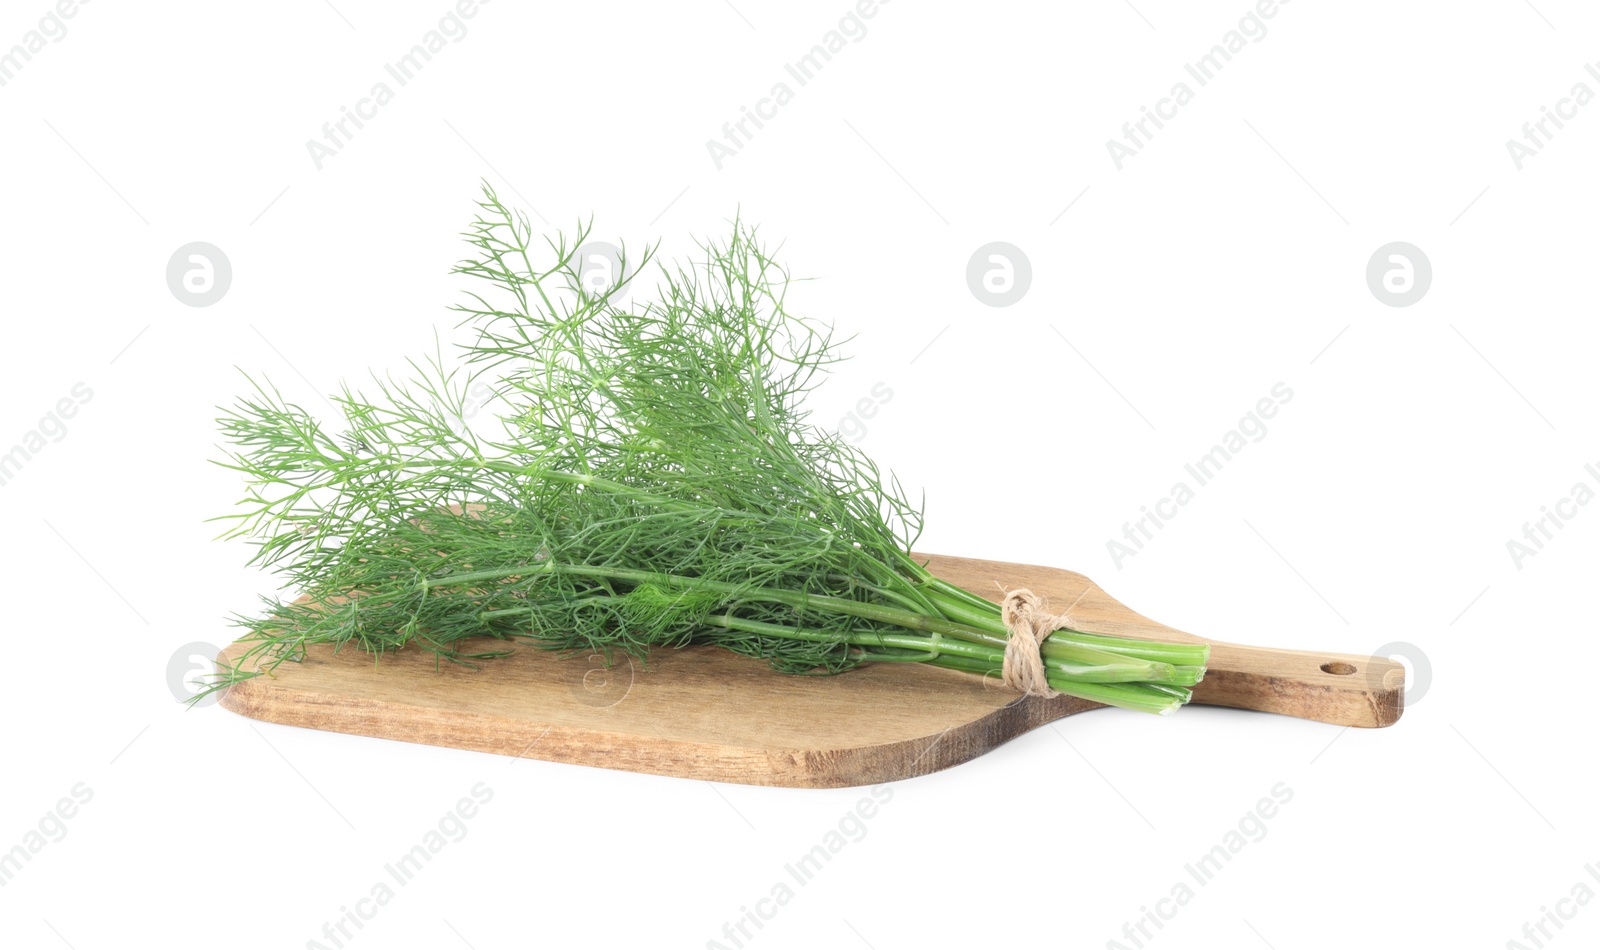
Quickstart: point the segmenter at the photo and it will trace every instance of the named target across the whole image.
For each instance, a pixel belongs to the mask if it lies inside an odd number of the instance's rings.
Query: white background
[[[248,549],[209,540],[241,487],[213,459],[215,411],[263,373],[301,402],[430,348],[463,284],[449,274],[480,178],[559,228],[593,213],[598,237],[664,241],[668,258],[739,212],[785,243],[800,309],[854,335],[853,356],[813,404],[829,426],[880,381],[892,391],[861,445],[928,498],[924,550],[1074,567],[1147,616],[1215,639],[1359,653],[1404,640],[1431,666],[1431,682],[1395,728],[1369,731],[1197,706],[1164,720],[1106,709],[1038,731],[958,769],[900,784],[855,840],[745,946],[1105,945],[1156,902],[1278,782],[1294,797],[1150,942],[1155,947],[1505,946],[1546,909],[1576,912],[1549,944],[1594,945],[1600,909],[1560,903],[1600,857],[1590,772],[1599,506],[1588,506],[1520,567],[1506,546],[1600,462],[1593,422],[1598,103],[1585,106],[1519,171],[1505,143],[1590,76],[1600,16],[1578,1],[1289,4],[1119,172],[1105,148],[1252,9],[1245,0],[887,5],[719,171],[705,147],[852,9],[848,1],[489,5],[319,171],[305,147],[450,10],[448,0],[121,4],[98,0],[0,86],[1,451],[23,439],[80,382],[93,396],[1,490],[7,655],[0,851],[22,842],[77,782],[93,797],[0,891],[7,946],[112,948],[135,939],[245,947],[308,947],[471,788],[485,782],[493,801],[347,945],[362,947],[705,946],[760,899],[865,793],[713,785],[304,731],[175,704],[166,670],[183,645],[227,640],[224,619],[276,585],[244,567]],[[1279,381],[1294,399],[1142,552],[1116,566],[1106,547]],[[1415,243],[1433,263],[1432,289],[1409,308],[1380,303],[1364,279],[1368,256],[1391,240]],[[986,307],[965,285],[968,256],[989,241],[1012,242],[1031,259],[1032,287],[1013,307]],[[230,292],[206,309],[180,303],[164,281],[168,257],[192,240],[220,246],[234,267]],[[38,27],[47,0],[5,0],[0,53]],[[1018,439],[1037,443],[1024,466],[1003,462]]]

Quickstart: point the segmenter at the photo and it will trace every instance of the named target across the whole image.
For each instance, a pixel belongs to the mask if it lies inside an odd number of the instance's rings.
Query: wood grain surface
[[[1031,729],[1100,705],[1070,697],[1022,698],[988,678],[916,664],[874,664],[833,677],[776,674],[764,662],[712,647],[654,651],[645,663],[620,657],[610,670],[597,657],[516,646],[514,654],[469,668],[437,660],[424,650],[401,650],[375,662],[370,654],[318,645],[301,661],[231,687],[222,698],[223,707],[257,719],[313,728],[553,761],[736,783],[818,788],[863,785],[906,778],[962,764]],[[1279,713],[1346,726],[1385,727],[1400,718],[1404,668],[1385,658],[1252,647],[1211,641],[1213,646],[1206,679],[1195,689],[1194,702]],[[934,574],[996,601],[1002,585],[1031,588],[1057,609],[1069,605],[1077,627],[1092,632],[1168,641],[1203,640],[1146,619],[1116,601],[1082,575],[1059,569],[923,554]],[[245,647],[234,643],[217,658],[229,664]],[[1217,726],[1248,731],[1248,719]],[[501,641],[485,641],[486,648],[506,649]]]

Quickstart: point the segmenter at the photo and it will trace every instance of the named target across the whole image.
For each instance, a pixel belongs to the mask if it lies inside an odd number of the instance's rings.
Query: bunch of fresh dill
[[[220,418],[228,467],[243,473],[249,488],[224,536],[249,538],[260,563],[306,594],[297,604],[272,601],[261,616],[237,618],[249,651],[210,684],[216,689],[272,669],[318,642],[382,653],[409,645],[458,661],[496,655],[464,649],[467,637],[528,638],[542,646],[604,653],[711,642],[793,673],[840,672],[874,661],[922,662],[991,676],[1000,670],[1008,633],[997,606],[933,577],[909,552],[921,528],[921,510],[858,449],[808,422],[802,399],[838,355],[829,331],[785,308],[789,277],[739,221],[726,241],[703,243],[693,261],[662,270],[656,300],[624,302],[616,294],[653,259],[650,247],[602,292],[583,285],[574,256],[589,230],[537,244],[528,218],[507,208],[487,185],[467,238],[474,252],[454,270],[481,283],[460,309],[474,336],[455,367],[438,355],[412,364],[413,380],[379,378],[372,398],[346,386],[333,400],[343,419],[331,429],[262,382]],[[1146,711],[1172,712],[1203,674],[1206,648],[1057,631],[1041,647],[1051,688],[1074,696]],[[491,381],[500,430],[489,435],[461,422],[485,381]]]

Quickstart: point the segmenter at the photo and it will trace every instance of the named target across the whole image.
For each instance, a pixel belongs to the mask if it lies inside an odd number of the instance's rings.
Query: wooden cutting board
[[[538,759],[725,782],[812,788],[865,785],[917,776],[963,763],[1033,728],[1101,705],[1070,697],[1021,697],[988,678],[911,663],[873,664],[834,677],[776,674],[766,663],[713,647],[653,651],[646,664],[622,657],[608,670],[597,656],[562,654],[521,645],[508,657],[483,661],[474,668],[436,662],[433,654],[409,648],[374,661],[371,654],[317,645],[303,661],[231,687],[220,702],[234,712],[272,722]],[[1211,661],[1193,702],[1273,712],[1345,726],[1382,727],[1401,715],[1404,668],[1385,658],[1252,647],[1212,641]],[[1058,609],[1066,607],[1085,631],[1170,641],[1203,640],[1148,620],[1119,603],[1083,575],[1059,569],[921,554],[935,575],[993,600],[1002,596],[998,584],[1030,588]],[[222,651],[218,662],[232,662],[245,648],[237,643]],[[1218,727],[1248,731],[1253,723],[1242,719]],[[506,649],[502,641],[485,640],[485,649]]]

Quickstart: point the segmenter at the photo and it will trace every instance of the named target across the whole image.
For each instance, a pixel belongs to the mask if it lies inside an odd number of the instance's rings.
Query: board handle
[[[1403,713],[1405,668],[1390,658],[1260,647],[1212,641],[1210,658],[1203,681],[1194,688],[1192,702],[1276,713],[1340,725],[1374,728],[1393,725]]]
[[[933,574],[997,603],[1011,587],[1025,587],[1070,611],[1074,630],[1164,642],[1206,642],[1212,647],[1204,679],[1194,688],[1191,702],[1277,713],[1344,726],[1379,727],[1391,725],[1402,716],[1405,667],[1389,658],[1250,646],[1207,639],[1155,622],[1122,604],[1089,578],[1077,572],[1034,565],[986,561],[945,555],[918,554]]]

